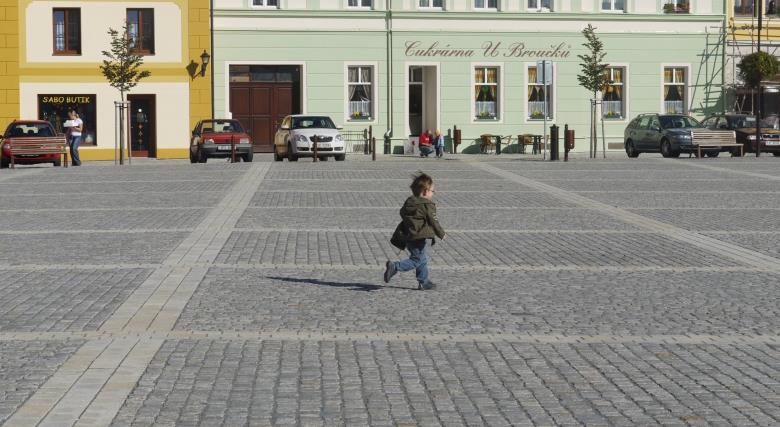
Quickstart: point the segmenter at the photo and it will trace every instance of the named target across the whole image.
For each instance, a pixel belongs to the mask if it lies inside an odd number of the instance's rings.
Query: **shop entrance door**
[[[408,99],[408,121],[410,137],[418,137],[423,131],[428,130],[432,133],[438,128],[438,100],[437,67],[434,65],[428,66],[409,66]]]
[[[130,103],[130,145],[133,157],[156,157],[156,100],[155,95],[128,95],[128,100]]]

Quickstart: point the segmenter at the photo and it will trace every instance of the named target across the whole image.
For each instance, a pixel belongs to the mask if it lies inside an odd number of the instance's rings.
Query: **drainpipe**
[[[386,84],[386,97],[387,107],[386,105],[388,127],[384,135],[385,140],[393,136],[393,122],[392,99],[393,95],[392,86],[392,72],[393,68],[392,63],[393,50],[392,31],[392,0],[387,0],[386,9]]]

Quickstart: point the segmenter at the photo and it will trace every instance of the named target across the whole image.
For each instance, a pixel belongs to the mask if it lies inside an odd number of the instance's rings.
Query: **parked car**
[[[706,128],[714,130],[733,130],[736,134],[736,142],[743,145],[744,152],[755,152],[756,148],[756,119],[754,115],[732,113],[734,114],[714,114],[705,119],[702,123]],[[775,156],[780,156],[780,130],[775,130],[768,121],[762,121],[761,126],[762,142],[761,147],[761,152],[771,152]],[[732,155],[739,155],[739,149],[732,149]]]
[[[199,120],[192,133],[190,148],[190,163],[206,163],[208,158],[226,158],[231,157],[231,144],[235,143],[236,157],[250,163],[253,159],[253,146],[250,138],[243,128],[238,120],[225,119]]]
[[[7,144],[15,139],[50,137],[56,137],[57,133],[49,122],[37,120],[16,120],[9,124],[2,136],[2,140],[0,148],[0,168],[8,168],[10,163],[10,149]],[[52,163],[56,166],[61,166],[61,154],[25,154],[15,156],[15,164],[29,164]]]
[[[696,153],[696,148],[692,143],[691,129],[702,129],[701,124],[694,118],[686,115],[674,114],[640,114],[628,124],[624,132],[624,144],[627,155],[632,158],[638,157],[640,153],[651,152],[660,152],[663,157],[678,157],[682,153]],[[719,149],[703,151],[707,156],[717,156]]]
[[[282,161],[285,157],[290,161],[297,161],[299,157],[313,157],[313,142],[315,136],[319,137],[317,145],[317,155],[320,160],[325,160],[329,157],[334,157],[338,162],[346,159],[344,140],[337,127],[328,116],[306,115],[291,115],[283,119],[274,139],[274,161]]]

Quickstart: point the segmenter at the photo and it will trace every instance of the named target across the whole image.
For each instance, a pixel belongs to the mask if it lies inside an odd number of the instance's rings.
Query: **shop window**
[[[553,11],[553,0],[527,0],[527,5],[529,10],[536,11]]]
[[[480,10],[497,10],[498,6],[498,0],[475,0],[474,7],[475,9]]]
[[[354,8],[371,8],[372,6],[372,0],[348,0],[348,6]]]
[[[149,55],[154,54],[154,9],[126,9],[128,33],[130,41],[130,48],[136,53]]]
[[[531,120],[545,120],[545,110],[549,121],[553,116],[552,93],[553,84],[545,85],[542,80],[542,76],[538,75],[537,66],[529,66],[527,69],[528,82],[527,105],[527,118]],[[552,79],[549,80],[553,83]]]
[[[623,12],[625,9],[625,0],[602,0],[601,10],[611,12]]]
[[[369,120],[373,118],[373,67],[367,66],[350,66],[348,69],[348,111],[350,120]]]
[[[277,8],[279,5],[278,0],[252,0],[252,5],[256,7],[270,7]]]
[[[426,8],[443,9],[444,4],[444,0],[419,0],[419,8]]]
[[[81,55],[81,40],[80,9],[76,8],[59,8],[53,10],[53,24],[54,46],[53,50],[55,55]]]
[[[63,125],[68,118],[68,112],[73,109],[78,113],[83,122],[84,129],[82,132],[82,145],[97,145],[96,124],[96,97],[93,93],[88,95],[76,94],[58,95],[38,95],[38,119],[48,121],[58,133],[65,133],[67,129]]]
[[[683,67],[666,67],[664,70],[664,80],[663,93],[664,105],[663,112],[667,114],[686,114],[686,98],[685,94],[686,90],[686,69]]]
[[[625,118],[625,87],[624,83],[625,69],[621,67],[610,67],[605,70],[605,75],[607,83],[604,89],[602,109],[604,119],[621,119]]]
[[[475,103],[474,105],[475,119],[480,120],[493,120],[498,119],[499,97],[499,67],[476,67],[474,70],[474,95]]]

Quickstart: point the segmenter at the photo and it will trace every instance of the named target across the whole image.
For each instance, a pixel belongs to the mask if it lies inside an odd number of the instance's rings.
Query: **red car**
[[[28,138],[55,137],[57,134],[51,124],[47,121],[33,120],[15,120],[6,129],[3,135],[0,150],[1,154],[0,159],[0,168],[8,168],[10,163],[10,150],[7,143],[16,139]],[[42,154],[38,155],[15,155],[15,164],[27,164],[52,163],[56,166],[61,166],[61,158],[60,154]]]
[[[208,158],[229,158],[231,154],[231,144],[235,144],[236,158],[251,163],[253,159],[253,146],[249,136],[237,120],[225,119],[217,119],[213,120],[200,120],[193,131],[190,147],[190,163],[205,163]]]

